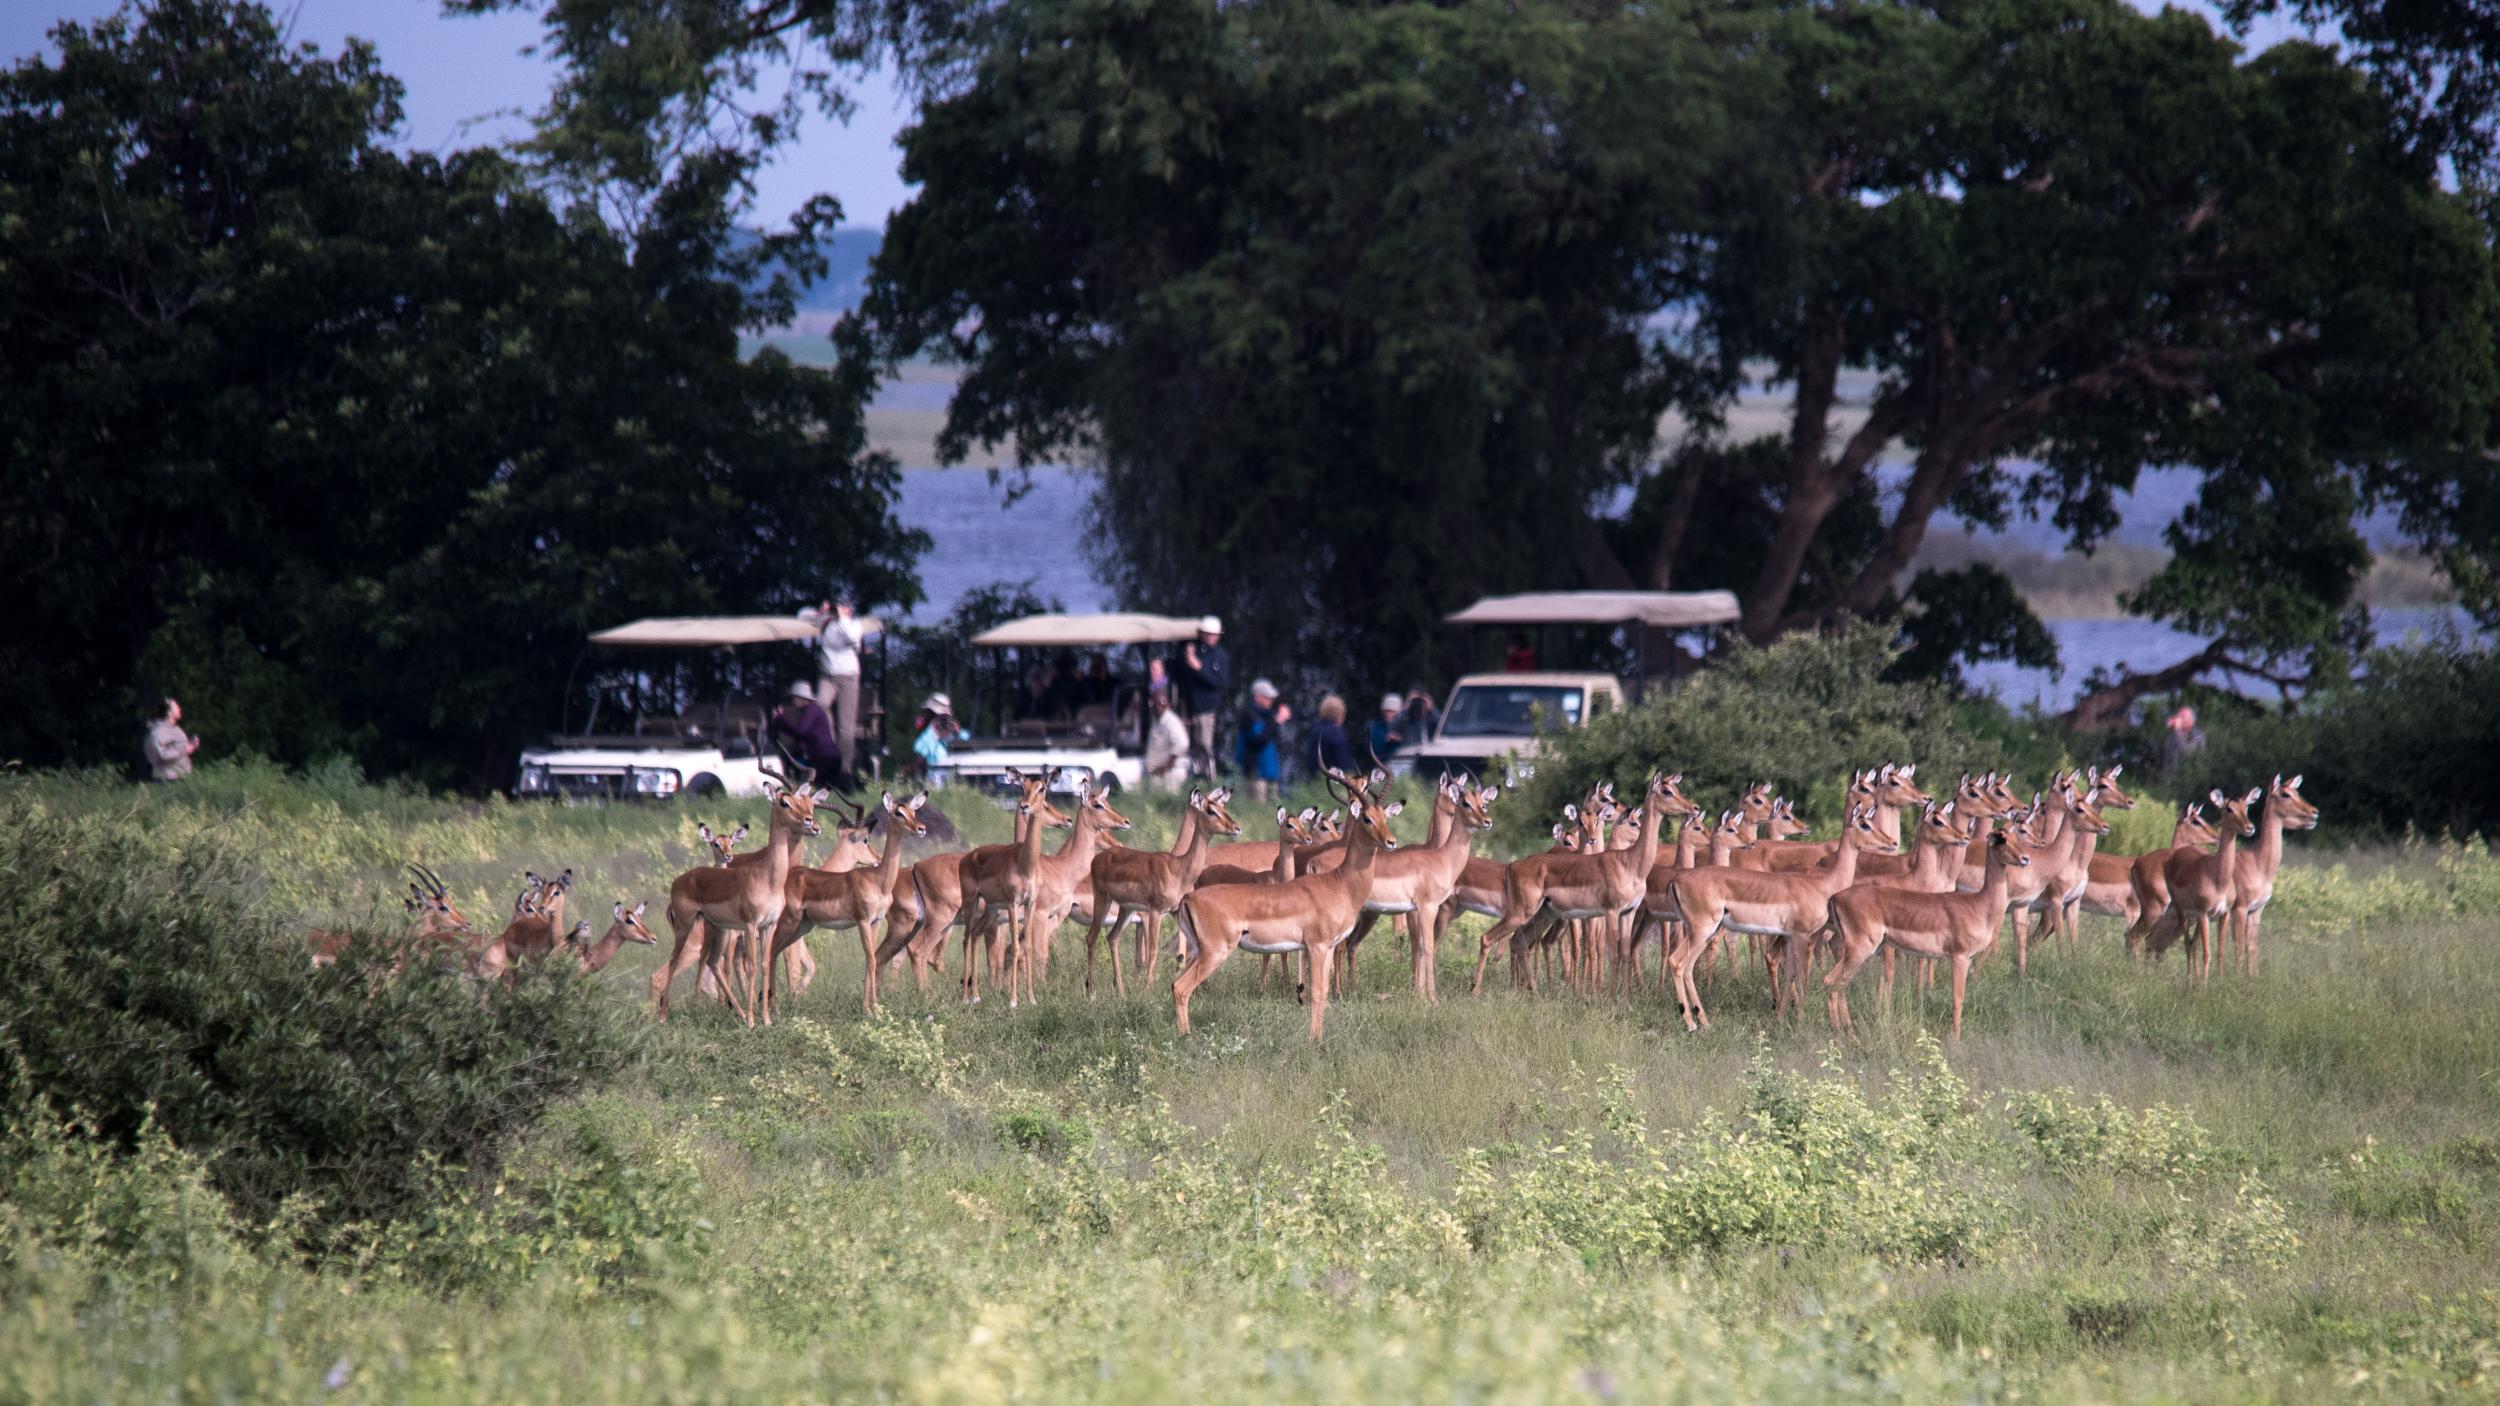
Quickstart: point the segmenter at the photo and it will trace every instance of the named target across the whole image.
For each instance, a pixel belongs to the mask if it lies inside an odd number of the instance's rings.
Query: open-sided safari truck
[[[967,710],[958,699],[958,714],[982,731],[955,740],[938,780],[1002,793],[1012,787],[1011,771],[1043,772],[1055,792],[1072,793],[1089,778],[1116,791],[1142,784],[1148,659],[1158,650],[1196,637],[1197,620],[1139,613],[1039,614],[1010,621],[975,636],[969,643],[979,649],[1011,652],[993,672],[1000,696]],[[1112,698],[1041,716],[1016,716],[1014,682],[1045,658],[1078,652],[1104,654],[1114,683]]]
[[[1742,612],[1734,595],[1727,591],[1661,592],[1577,591],[1487,597],[1445,619],[1494,639],[1520,637],[1541,661],[1567,659],[1588,663],[1602,659],[1625,668],[1545,668],[1470,672],[1453,686],[1434,737],[1399,753],[1400,771],[1483,773],[1496,758],[1532,759],[1538,730],[1574,727],[1640,699],[1646,689],[1672,682],[1686,657],[1678,638],[1736,621]]]
[[[780,692],[792,680],[814,678],[816,627],[792,616],[652,617],[590,634],[583,661],[597,661],[587,719],[574,731],[568,717],[546,744],[521,753],[513,792],[520,797],[658,799],[683,794],[749,796],[763,794],[759,753],[771,754],[763,729]],[[873,737],[880,688],[863,701],[862,738]],[[864,632],[881,633],[879,621],[862,619]],[[568,701],[581,696],[568,685]]]

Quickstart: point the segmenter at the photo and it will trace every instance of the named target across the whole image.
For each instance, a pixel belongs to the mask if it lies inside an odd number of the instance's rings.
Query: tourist
[[[1248,778],[1253,799],[1264,801],[1272,795],[1281,776],[1281,754],[1282,728],[1292,720],[1291,708],[1280,701],[1276,685],[1263,678],[1252,683],[1250,704],[1241,711],[1237,729],[1236,745],[1239,770]]]
[[[1146,740],[1145,773],[1147,783],[1177,792],[1187,788],[1191,764],[1190,740],[1186,727],[1171,705],[1168,686],[1157,686],[1149,691],[1149,705],[1152,715]]]
[[[1220,618],[1209,614],[1200,620],[1196,641],[1185,644],[1175,670],[1181,688],[1180,701],[1188,712],[1194,755],[1204,777],[1215,776],[1215,739],[1218,715],[1229,689],[1229,655],[1221,643],[1223,628]]]
[[[176,699],[166,698],[146,734],[144,750],[154,781],[168,782],[187,777],[192,771],[193,757],[200,745],[198,738],[187,733],[180,727],[182,708]]]
[[[865,633],[864,623],[857,618],[854,598],[846,591],[831,601],[799,612],[800,619],[818,628],[817,649],[820,675],[815,698],[828,712],[836,745],[829,757],[835,786],[842,789],[852,788],[861,686],[861,648]]]

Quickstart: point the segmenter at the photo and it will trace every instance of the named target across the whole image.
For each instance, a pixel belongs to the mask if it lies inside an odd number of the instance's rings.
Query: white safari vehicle
[[[1018,664],[1067,650],[1105,653],[1116,681],[1114,700],[1077,707],[1065,717],[1006,720],[987,736],[967,734],[956,739],[936,780],[997,793],[1012,789],[1011,771],[1046,772],[1052,791],[1072,794],[1089,778],[1115,791],[1140,787],[1143,777],[1144,699],[1147,659],[1154,648],[1196,638],[1197,620],[1145,613],[1041,614],[1010,621],[975,636],[970,642],[976,648],[1019,651]],[[1005,719],[1011,699],[998,699],[995,716]],[[997,670],[1002,682],[1018,677],[1020,669]]]
[[[1532,763],[1538,749],[1537,732],[1578,726],[1626,705],[1626,683],[1613,672],[1538,671],[1477,672],[1460,677],[1449,698],[1434,738],[1399,752],[1392,769],[1428,775],[1448,771],[1482,775],[1499,757]],[[1571,627],[1628,632],[1627,651],[1635,664],[1631,700],[1653,678],[1648,649],[1652,633],[1700,630],[1737,620],[1742,612],[1732,592],[1608,592],[1582,591],[1488,597],[1445,618],[1454,625],[1544,636],[1549,644]]]
[[[804,650],[817,638],[816,627],[791,616],[649,618],[589,635],[595,649],[628,652],[624,673],[635,698],[667,700],[601,727],[610,689],[598,690],[587,721],[579,733],[560,733],[521,753],[513,792],[516,797],[659,799],[677,796],[760,796],[764,777],[758,754],[772,755],[763,728],[778,691],[791,679],[813,678],[814,662]],[[726,681],[717,699],[683,702],[674,670],[695,655],[707,656],[713,672]],[[862,620],[867,633],[880,631],[878,621]]]

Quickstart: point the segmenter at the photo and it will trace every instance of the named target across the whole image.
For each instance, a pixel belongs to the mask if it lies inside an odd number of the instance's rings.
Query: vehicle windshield
[[[1576,726],[1582,718],[1583,689],[1553,685],[1464,685],[1457,690],[1446,713],[1440,735],[1444,738],[1529,735],[1536,730],[1531,711],[1539,711],[1547,726]]]

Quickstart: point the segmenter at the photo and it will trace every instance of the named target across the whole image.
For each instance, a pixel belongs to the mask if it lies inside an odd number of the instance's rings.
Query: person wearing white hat
[[[1180,701],[1188,711],[1195,758],[1204,777],[1215,777],[1215,730],[1229,687],[1229,655],[1221,643],[1223,624],[1219,617],[1208,615],[1199,620],[1197,639],[1184,645],[1181,656],[1173,669],[1180,687]]]
[[[1386,693],[1380,700],[1378,716],[1369,724],[1367,738],[1372,758],[1385,761],[1405,745],[1407,739],[1402,724],[1404,700],[1398,693]]]
[[[921,725],[912,748],[926,767],[932,784],[942,784],[942,773],[948,759],[948,741],[961,731],[951,711],[951,700],[945,692],[932,692],[924,702],[921,712]]]

